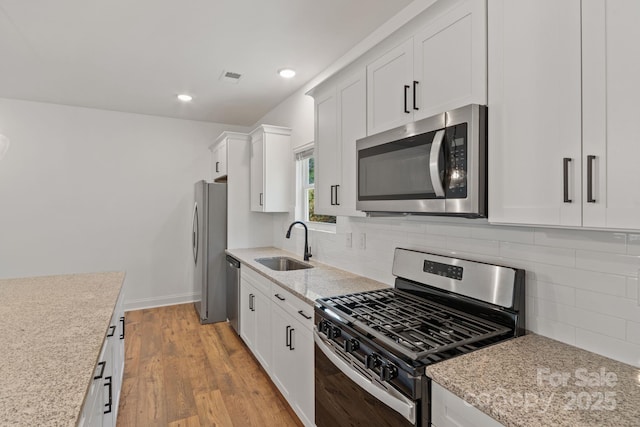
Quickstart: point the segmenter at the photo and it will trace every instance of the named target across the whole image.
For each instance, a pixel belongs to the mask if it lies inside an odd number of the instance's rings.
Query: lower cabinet
[[[100,353],[99,360],[95,368],[92,381],[87,393],[78,425],[82,427],[115,427],[124,367],[124,354],[125,320],[123,306],[123,294],[122,291],[117,303]]]
[[[432,427],[505,427],[497,421],[450,392],[435,382],[432,382],[432,392],[431,396],[432,402]]]
[[[314,427],[314,362],[312,329],[313,325],[313,310],[311,306],[263,276],[248,268],[241,268],[241,336],[304,425]]]

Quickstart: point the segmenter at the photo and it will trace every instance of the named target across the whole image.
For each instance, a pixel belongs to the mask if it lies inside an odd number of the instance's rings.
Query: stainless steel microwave
[[[487,111],[486,106],[472,104],[361,139],[356,141],[357,155],[357,195],[356,208],[368,213],[438,215],[462,216],[475,218],[487,216],[487,128]]]

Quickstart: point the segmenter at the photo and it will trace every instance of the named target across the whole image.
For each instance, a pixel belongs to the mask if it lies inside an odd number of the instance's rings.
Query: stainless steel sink
[[[287,271],[305,269],[313,268],[313,266],[294,259],[287,257],[270,257],[266,258],[261,258],[255,259],[255,261],[273,270],[278,271]]]

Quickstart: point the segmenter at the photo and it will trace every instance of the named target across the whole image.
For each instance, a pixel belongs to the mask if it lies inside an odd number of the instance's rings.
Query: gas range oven
[[[396,248],[392,272],[396,277],[394,288],[356,293],[319,299],[315,305],[315,417],[317,427],[366,426],[430,426],[430,381],[425,374],[425,366],[524,334],[524,290],[525,274],[523,270],[411,250]]]

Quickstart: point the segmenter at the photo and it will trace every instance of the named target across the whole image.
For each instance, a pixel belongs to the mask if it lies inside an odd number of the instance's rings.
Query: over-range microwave
[[[478,218],[487,216],[487,111],[486,106],[472,104],[377,134],[356,141],[357,157],[357,195],[356,208],[371,215],[390,214],[448,215]]]

